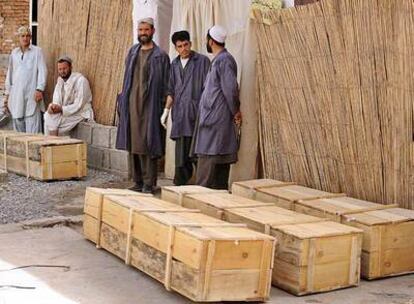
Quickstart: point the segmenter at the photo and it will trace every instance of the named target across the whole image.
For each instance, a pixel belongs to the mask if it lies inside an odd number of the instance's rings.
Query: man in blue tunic
[[[165,152],[165,132],[160,121],[168,90],[168,85],[170,62],[168,55],[157,46],[152,39],[155,32],[153,18],[145,18],[138,22],[138,43],[131,48],[126,59],[126,64],[123,87],[122,91],[117,100],[117,107],[119,119],[116,148],[129,151],[131,155],[132,165],[132,175],[135,185],[130,189],[147,193],[153,193],[157,180],[157,161]]]
[[[198,185],[216,189],[227,189],[230,167],[231,164],[237,162],[238,142],[238,129],[241,124],[241,116],[240,109],[239,92],[237,80],[237,65],[235,60],[225,47],[226,31],[220,26],[214,26],[208,31],[207,38],[207,50],[214,55],[202,95],[199,108],[199,115],[195,137],[195,145],[194,150],[198,158],[196,181]]]
[[[210,60],[205,56],[191,50],[190,34],[186,31],[180,31],[173,34],[172,41],[179,55],[173,61],[171,66],[169,86],[169,94],[164,112],[161,118],[161,124],[166,127],[168,116],[171,108],[172,122],[171,139],[175,141],[175,168],[174,185],[186,185],[193,175],[193,167],[194,159],[190,157],[190,151],[200,99],[210,64]]]

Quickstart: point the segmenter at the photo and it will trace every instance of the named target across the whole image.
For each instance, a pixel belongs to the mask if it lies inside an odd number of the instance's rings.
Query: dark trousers
[[[158,159],[152,158],[148,155],[140,154],[131,154],[132,168],[132,176],[133,180],[136,184],[141,185],[151,186],[155,187],[157,182]]]
[[[185,185],[189,182],[193,174],[193,167],[194,159],[189,156],[191,148],[192,141],[192,137],[181,137],[176,140],[175,151],[175,169],[174,184],[178,186]]]
[[[219,189],[228,190],[228,183],[230,168],[230,163],[217,163],[217,158],[213,157],[199,157],[197,163],[196,184],[202,186],[214,189]]]

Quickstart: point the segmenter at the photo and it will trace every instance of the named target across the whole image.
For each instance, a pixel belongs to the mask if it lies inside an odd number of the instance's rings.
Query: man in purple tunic
[[[165,132],[160,122],[161,117],[167,95],[170,64],[169,56],[155,44],[152,39],[155,32],[153,18],[146,18],[139,21],[138,28],[138,44],[131,47],[126,60],[126,67],[122,92],[118,97],[118,107],[119,121],[116,146],[117,149],[126,150],[131,153],[133,179],[136,184],[130,189],[147,193],[153,193],[157,180],[157,161],[165,152]]]
[[[210,64],[210,60],[205,56],[191,50],[190,34],[186,31],[180,31],[173,34],[172,41],[179,55],[173,61],[171,66],[169,88],[169,94],[164,112],[161,118],[161,123],[166,127],[168,116],[171,108],[172,120],[171,139],[175,141],[175,168],[174,185],[186,185],[193,175],[193,168],[194,158],[190,158],[190,151],[200,99]]]
[[[201,98],[197,128],[195,136],[195,144],[194,151],[198,158],[196,181],[198,185],[216,189],[227,189],[230,167],[231,164],[237,162],[238,142],[238,129],[241,124],[241,116],[240,109],[239,92],[237,80],[237,65],[235,60],[225,47],[226,31],[220,26],[214,26],[208,31],[207,38],[207,50],[214,55]]]

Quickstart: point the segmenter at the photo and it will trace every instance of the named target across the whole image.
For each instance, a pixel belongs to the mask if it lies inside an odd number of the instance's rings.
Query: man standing
[[[13,121],[13,129],[20,132],[37,133],[41,133],[42,129],[41,111],[44,111],[43,94],[46,85],[47,73],[47,69],[42,50],[38,47],[31,45],[31,30],[27,27],[20,27],[18,31],[20,47],[13,50],[10,57],[5,87],[6,87],[5,107],[9,108]]]
[[[132,190],[148,193],[153,192],[157,181],[157,160],[164,154],[165,146],[165,131],[160,122],[168,90],[170,62],[168,55],[164,52],[153,42],[154,28],[154,19],[146,18],[139,21],[138,26],[138,43],[131,48],[126,59],[126,66],[122,91],[117,100],[119,119],[116,148],[129,151],[131,153],[133,177],[135,184]]]
[[[205,87],[200,102],[199,120],[198,122],[195,143],[195,152],[198,157],[196,184],[203,186],[218,189],[227,189],[230,167],[231,164],[237,162],[238,141],[237,128],[241,123],[241,118],[238,85],[237,80],[237,65],[235,60],[232,56],[225,48],[226,31],[221,26],[214,26],[208,31],[207,38],[207,51],[214,55],[210,70],[207,76]]]
[[[72,72],[72,59],[67,56],[63,56],[58,59],[57,64],[58,73],[59,75],[53,96],[53,100],[44,116],[45,122],[45,133],[49,135],[66,135],[82,121],[86,120],[93,121],[94,117],[91,104],[92,100],[92,95],[88,80],[81,74],[76,72]]]
[[[166,127],[168,116],[171,108],[172,120],[171,139],[175,141],[175,170],[174,185],[186,185],[193,175],[193,159],[190,158],[190,151],[197,113],[199,108],[199,102],[202,92],[210,64],[210,60],[206,57],[191,50],[190,34],[186,31],[181,31],[173,34],[172,41],[179,55],[173,60],[170,75],[169,89],[167,101],[161,120],[161,124]]]

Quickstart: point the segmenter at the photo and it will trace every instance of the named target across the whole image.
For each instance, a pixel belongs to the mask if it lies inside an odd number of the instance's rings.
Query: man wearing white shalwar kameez
[[[18,30],[19,42],[20,46],[12,51],[10,56],[5,85],[5,94],[4,107],[6,111],[10,112],[13,120],[13,127],[15,131],[31,133],[42,133],[41,113],[44,109],[43,94],[46,85],[47,73],[47,69],[42,50],[38,47],[31,44],[31,30],[27,27],[20,27]]]
[[[58,61],[58,73],[59,75],[53,96],[53,100],[44,116],[45,124],[45,133],[48,135],[66,135],[82,121],[93,121],[94,117],[91,104],[92,100],[92,95],[88,80],[81,74],[76,72],[72,72],[72,60],[66,56],[61,56]]]

